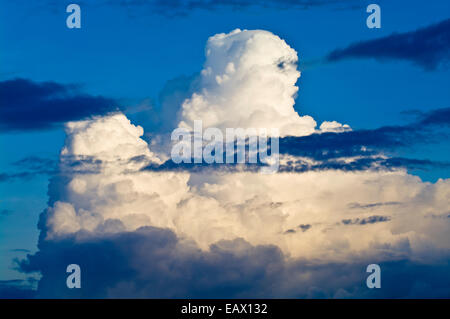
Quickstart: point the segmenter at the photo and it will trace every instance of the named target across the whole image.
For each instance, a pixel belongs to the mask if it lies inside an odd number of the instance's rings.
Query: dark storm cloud
[[[99,238],[88,234],[81,234],[58,241],[40,241],[40,251],[18,263],[23,272],[40,272],[43,276],[39,283],[36,297],[63,298],[102,298],[106,297],[131,298],[270,298],[323,298],[338,297],[343,298],[358,297],[362,298],[379,297],[391,298],[410,297],[449,297],[450,269],[447,261],[434,265],[421,265],[406,261],[381,262],[386,256],[388,247],[372,247],[379,250],[380,265],[383,272],[383,289],[367,289],[364,284],[368,275],[365,271],[368,264],[376,262],[355,256],[350,263],[324,263],[286,257],[276,246],[253,246],[242,239],[218,242],[210,247],[210,251],[202,251],[192,243],[184,243],[170,230],[151,227],[145,227],[133,232],[125,232]],[[66,266],[73,263],[80,265],[82,289],[67,289],[66,284]]]
[[[0,131],[23,131],[47,129],[59,124],[69,121],[79,120],[94,115],[102,115],[117,110],[117,102],[111,99],[100,96],[94,96],[80,92],[77,86],[71,85],[65,85],[54,82],[34,82],[30,80],[18,78],[19,79],[8,80],[0,82]]]
[[[30,288],[23,288],[14,286],[6,285],[0,285],[0,299],[28,299],[35,298],[36,294],[36,291],[29,287]]]
[[[40,251],[20,264],[23,271],[40,271],[43,276],[39,283],[38,296],[75,297],[147,297],[219,297],[232,296],[252,290],[262,282],[267,274],[267,267],[281,265],[283,257],[279,249],[273,246],[253,247],[242,240],[220,242],[212,246],[210,252],[203,252],[191,245],[180,247],[181,243],[171,230],[145,227],[133,232],[116,234],[104,238],[80,240],[75,241],[73,237],[57,242],[40,242]],[[65,270],[69,262],[79,264],[83,272],[82,283],[83,290],[68,290],[65,283]]]
[[[8,280],[0,280],[0,299],[25,299],[34,298],[37,292],[33,288],[33,284],[35,280],[32,277],[27,280],[16,279]]]
[[[120,221],[108,219],[92,233],[82,231],[52,240],[47,240],[47,211],[40,214],[38,226],[41,232],[38,245],[39,251],[17,262],[17,268],[24,273],[38,273],[42,274],[35,297],[44,298],[231,298],[326,298],[336,297],[347,298],[353,297],[368,298],[375,296],[389,298],[412,297],[449,297],[450,275],[447,255],[439,255],[439,263],[422,266],[400,261],[385,266],[384,261],[409,255],[410,249],[408,240],[389,245],[373,245],[370,260],[363,256],[353,255],[350,262],[323,262],[287,256],[275,245],[252,245],[242,239],[222,240],[211,245],[209,250],[202,250],[193,242],[177,236],[172,230],[153,227],[143,227],[135,231],[127,232]],[[367,264],[379,263],[383,272],[389,271],[389,276],[383,277],[383,292],[365,288]],[[67,201],[67,194],[62,193],[60,185],[69,181],[58,175],[51,178],[49,186],[49,208],[56,200]],[[76,263],[81,267],[81,289],[67,289],[67,265]],[[387,216],[361,218],[359,223],[373,223],[382,221]],[[401,287],[393,274],[402,273],[406,266],[408,275],[401,276]],[[309,224],[300,224],[297,231],[308,229]],[[443,276],[439,279],[429,275],[430,271]],[[273,202],[274,207],[281,204]],[[343,232],[347,226],[342,226]]]
[[[388,36],[377,39],[354,43],[343,49],[338,49],[331,52],[326,58],[327,61],[332,62],[354,58],[374,58],[380,60],[406,60],[418,65],[427,70],[433,70],[448,63],[450,59],[450,19],[447,19],[442,22],[418,29],[417,30],[403,33],[394,33]]]

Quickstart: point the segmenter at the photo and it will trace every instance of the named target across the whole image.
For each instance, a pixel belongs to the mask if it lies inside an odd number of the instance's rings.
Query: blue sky
[[[276,5],[239,7],[224,6],[207,9],[201,8],[178,12],[176,8],[164,8],[163,14],[150,5],[119,5],[114,1],[84,1],[79,3],[82,11],[82,29],[69,29],[65,26],[67,1],[41,1],[37,4],[22,0],[12,1],[0,0],[0,82],[20,78],[35,82],[51,81],[64,85],[76,84],[84,94],[114,99],[137,124],[143,125],[147,132],[152,130],[151,120],[139,122],[140,118],[132,109],[142,104],[156,108],[160,103],[159,96],[167,81],[183,76],[198,74],[205,60],[204,47],[209,36],[238,28],[268,30],[282,38],[299,53],[301,76],[298,84],[300,88],[295,107],[300,114],[313,116],[318,123],[326,120],[349,124],[355,130],[405,125],[416,122],[418,114],[449,107],[450,101],[448,58],[447,65],[430,70],[405,59],[350,58],[328,63],[325,58],[333,50],[344,48],[351,44],[411,31],[438,23],[449,18],[450,2],[445,0],[429,3],[422,1],[378,1],[382,10],[382,29],[367,29],[365,22],[367,15],[365,8],[369,1],[345,1],[338,5],[325,5],[307,8],[280,8]],[[0,233],[0,280],[21,279],[29,276],[14,269],[13,258],[24,257],[26,251],[35,252],[39,233],[36,227],[39,215],[47,206],[48,174],[37,174],[33,176],[11,178],[0,181]],[[57,160],[65,135],[63,129],[58,126],[28,130],[5,130],[0,133],[0,173],[13,174],[27,168],[15,163],[27,157],[35,157]],[[446,137],[449,129],[437,129],[432,142],[424,141],[392,150],[392,156],[449,163],[450,145]],[[450,178],[448,165],[409,170],[424,180],[434,182],[439,178]]]

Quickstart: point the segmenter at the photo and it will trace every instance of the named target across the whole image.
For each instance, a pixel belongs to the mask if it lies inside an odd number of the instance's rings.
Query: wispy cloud
[[[396,202],[379,202],[375,203],[364,204],[358,203],[350,203],[348,206],[349,208],[354,209],[369,209],[381,207],[386,206],[396,205],[400,205],[402,203]]]
[[[28,253],[31,251],[27,249],[15,248],[17,249],[12,249],[9,251],[16,252]]]
[[[438,142],[447,139],[448,135],[444,129],[450,127],[450,108],[442,108],[419,114],[417,120],[409,124],[394,126],[385,126],[375,129],[366,129],[334,133],[311,134],[311,135],[299,137],[285,137],[280,140],[280,153],[311,158],[318,161],[324,161],[321,165],[339,165],[335,160],[342,158],[364,156],[364,158],[356,158],[358,166],[365,166],[374,162],[379,162],[387,166],[393,167],[401,165],[418,166],[437,166],[441,167],[450,165],[448,163],[431,161],[427,159],[410,159],[398,157],[388,158],[389,159],[378,156],[381,151],[391,151],[399,148],[412,146],[421,143]],[[439,134],[433,134],[435,128],[440,129]],[[349,163],[345,161],[344,166]]]
[[[345,219],[341,220],[344,225],[361,225],[372,224],[380,222],[386,222],[391,220],[392,219],[388,216],[383,216],[373,215],[375,216],[370,216],[365,218]]]
[[[345,48],[332,51],[325,59],[329,62],[334,62],[346,59],[359,58],[373,58],[379,60],[407,60],[427,70],[435,70],[440,66],[448,63],[450,59],[450,18],[439,23],[435,24],[412,31],[403,33],[394,33],[388,36],[372,40],[364,41],[353,43]]]
[[[0,131],[25,131],[47,129],[68,121],[80,120],[86,117],[97,115],[102,115],[117,110],[117,102],[112,99],[99,96],[94,96],[80,92],[79,87],[75,85],[66,85],[54,82],[36,82],[26,79],[19,78],[0,82],[0,95],[2,98],[0,112]]]
[[[57,171],[57,161],[53,159],[46,158],[35,156],[29,156],[17,161],[10,164],[18,169],[10,172],[0,172],[0,182],[7,182],[12,181],[18,179],[30,179],[35,177],[39,175],[54,175]]]

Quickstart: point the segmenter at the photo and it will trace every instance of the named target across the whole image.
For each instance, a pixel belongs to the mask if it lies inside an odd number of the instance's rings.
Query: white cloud
[[[226,173],[221,171],[202,173],[144,170],[145,165],[162,162],[142,138],[143,128],[134,125],[121,113],[68,124],[66,144],[61,154],[70,161],[86,160],[77,166],[60,164],[69,181],[62,183],[60,197],[54,199],[46,217],[48,239],[85,230],[100,234],[106,229],[110,231],[135,230],[143,226],[153,226],[170,229],[183,239],[194,240],[198,246],[205,250],[212,244],[224,239],[243,238],[252,245],[273,244],[290,256],[323,261],[345,261],[355,254],[393,259],[406,257],[422,260],[448,253],[450,248],[448,237],[450,224],[430,217],[448,212],[450,193],[450,180],[439,180],[436,184],[426,183],[402,170],[393,172],[381,171],[347,172],[330,170],[302,173],[281,173],[270,175],[247,172]],[[297,53],[280,38],[266,31],[235,31],[228,34],[219,34],[209,39],[206,50],[207,58],[202,75],[203,90],[195,94],[183,104],[181,126],[191,127],[193,120],[203,119],[205,127],[279,128],[282,135],[306,135],[314,132],[316,124],[312,117],[295,114],[293,96],[297,91],[295,83],[300,74],[296,69]],[[368,218],[372,216],[387,216],[389,220],[371,223],[346,225],[342,220]],[[350,128],[333,121],[321,123],[321,131],[339,132]],[[394,203],[399,203],[395,205],[366,205],[373,203]],[[114,220],[116,227],[109,227]],[[303,229],[298,225],[310,225]]]
[[[323,132],[333,132],[338,133],[348,131],[352,130],[348,124],[344,124],[344,125],[335,121],[324,121],[320,126],[320,131]]]
[[[299,89],[295,84],[300,75],[296,67],[298,59],[296,51],[289,46],[286,42],[270,32],[258,30],[252,31],[237,29],[227,34],[218,34],[209,38],[206,47],[206,61],[201,74],[201,90],[193,94],[191,98],[185,101],[182,106],[180,126],[192,129],[194,120],[203,120],[204,127],[217,127],[223,131],[227,128],[262,128],[267,129],[278,128],[281,136],[291,135],[300,136],[313,133],[317,122],[310,116],[299,116],[294,109],[294,97]]]
[[[66,130],[67,138],[64,147],[61,152],[61,156],[70,156],[76,159],[85,159],[91,157],[103,162],[99,166],[105,169],[109,167],[113,168],[117,161],[127,161],[132,158],[138,156],[142,156],[149,160],[147,162],[161,163],[161,160],[150,151],[146,142],[140,138],[143,134],[143,127],[132,125],[125,115],[118,113],[114,114],[101,117],[96,117],[92,119],[74,122],[70,122],[66,124]],[[131,161],[126,166],[132,168],[136,168]]]
[[[144,226],[153,226],[172,229],[181,238],[192,239],[203,249],[207,250],[210,245],[223,239],[243,238],[253,245],[274,244],[293,257],[311,258],[326,261],[343,261],[354,253],[374,255],[382,253],[391,258],[398,258],[405,255],[421,259],[435,251],[450,249],[447,236],[450,225],[434,218],[426,218],[434,214],[445,213],[449,206],[450,186],[449,180],[441,180],[434,184],[424,183],[418,178],[403,171],[388,172],[380,171],[353,172],[333,171],[321,171],[301,173],[281,173],[270,175],[248,172],[225,173],[220,171],[204,173],[142,170],[142,164],[129,165],[129,159],[140,155],[152,156],[145,143],[138,135],[143,133],[122,116],[114,115],[109,118],[99,118],[83,122],[84,130],[69,130],[68,144],[64,149],[64,154],[83,156],[97,154],[96,159],[103,161],[110,160],[100,170],[88,173],[72,170],[68,183],[64,187],[63,195],[48,211],[47,224],[50,238],[83,230],[101,233],[107,220],[119,220],[126,230],[132,231]],[[360,225],[345,225],[342,220],[347,219],[366,218],[374,215],[389,216],[389,221]],[[112,129],[118,118],[120,123],[115,133],[121,132],[127,136],[108,140],[99,150],[92,149],[86,145],[99,145],[107,132]],[[374,205],[369,209],[363,207],[365,203],[398,203],[398,205]],[[303,231],[298,225],[311,225],[307,231]],[[139,132],[129,136],[127,132]],[[121,148],[127,152],[118,152]],[[118,156],[120,160],[113,161]]]

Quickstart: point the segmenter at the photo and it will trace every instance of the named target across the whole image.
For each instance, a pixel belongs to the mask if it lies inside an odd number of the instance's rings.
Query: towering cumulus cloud
[[[49,207],[41,214],[39,251],[20,263],[21,270],[28,272],[38,271],[42,274],[37,295],[44,297],[396,297],[449,296],[450,220],[449,216],[450,180],[440,180],[433,184],[424,182],[403,170],[370,169],[366,171],[350,172],[329,169],[302,173],[287,172],[265,175],[250,171],[230,171],[219,169],[203,171],[178,170],[162,165],[164,154],[155,154],[141,137],[144,130],[129,121],[123,114],[119,113],[66,124],[67,139],[60,158],[60,174],[52,179],[49,188]],[[206,49],[207,58],[201,80],[202,89],[181,104],[179,127],[192,128],[193,120],[202,119],[205,127],[279,128],[280,135],[302,136],[317,132],[315,120],[308,116],[299,116],[294,110],[295,83],[300,74],[296,69],[297,53],[283,41],[268,31],[235,31],[210,37]],[[365,267],[372,263],[381,264],[384,276],[382,290],[365,289]],[[65,285],[65,267],[72,263],[80,264],[83,275],[83,289],[68,289]],[[336,122],[326,122],[319,131],[338,133],[351,129]]]
[[[160,159],[150,151],[146,142],[139,137],[143,134],[143,128],[133,125],[122,113],[85,121],[68,123],[66,127],[67,136],[66,144],[61,152],[60,170],[63,177],[69,179],[57,187],[64,190],[52,207],[48,209],[46,220],[48,238],[83,230],[91,232],[134,230],[142,226],[152,225],[162,227],[169,227],[171,223],[167,214],[175,209],[176,205],[187,191],[188,176],[184,174],[144,172],[140,170],[146,165],[161,163]]]
[[[206,62],[201,74],[201,92],[194,93],[192,97],[184,102],[182,106],[182,117],[180,126],[193,129],[193,120],[202,119],[204,127],[231,128],[262,128],[266,129],[275,128],[279,129],[281,136],[291,135],[295,136],[308,135],[314,132],[316,123],[311,116],[299,116],[294,109],[294,97],[299,89],[295,84],[301,73],[296,68],[298,60],[296,51],[287,45],[285,41],[267,31],[242,31],[237,29],[227,34],[218,34],[208,39],[206,50]]]

